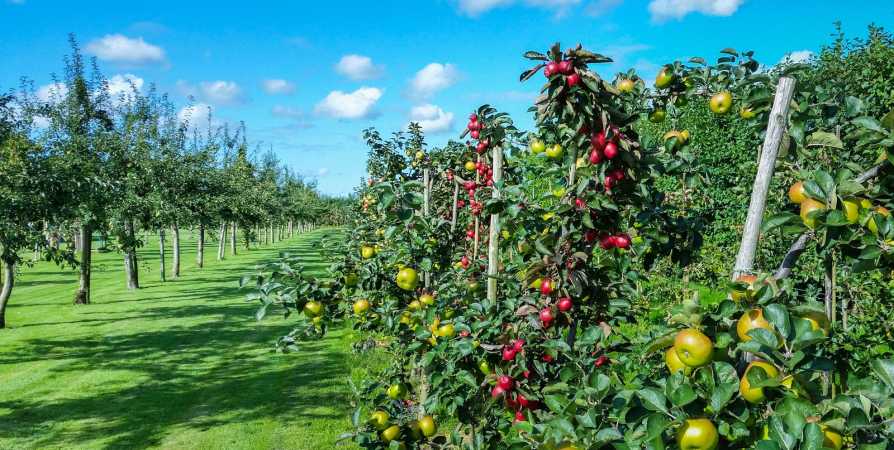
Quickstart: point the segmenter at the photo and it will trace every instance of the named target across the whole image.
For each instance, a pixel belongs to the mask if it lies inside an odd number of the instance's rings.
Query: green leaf
[[[892,110],[883,117],[880,123],[882,127],[888,130],[894,131],[894,110]]]
[[[876,119],[870,117],[862,116],[864,117],[859,117],[852,120],[853,124],[859,127],[873,131],[884,132],[879,123]]]
[[[855,116],[859,114],[862,106],[861,102],[857,97],[849,96],[844,99],[844,108],[848,116]]]
[[[894,390],[894,360],[887,359],[889,360],[876,360],[872,362],[872,367],[877,376],[891,389]]]
[[[761,226],[760,233],[763,234],[767,233],[789,223],[798,223],[802,221],[801,217],[790,212],[780,212],[764,220]]]
[[[793,328],[791,324],[787,308],[779,304],[770,304],[763,308],[763,314],[783,338],[790,339]]]
[[[359,421],[360,415],[363,409],[363,407],[357,407],[352,414],[351,418],[351,422],[352,424],[355,428],[359,427]]]
[[[739,389],[738,383],[725,383],[716,386],[710,399],[710,404],[714,411],[720,411],[729,403],[733,396]]]
[[[534,51],[528,51],[523,54],[523,58],[524,57],[531,60],[544,61],[548,61],[548,57],[545,55],[541,53]]]
[[[843,143],[835,134],[821,131],[818,131],[807,137],[807,146],[815,146],[832,148],[843,149]]]
[[[563,417],[557,417],[547,422],[550,426],[560,431],[564,435],[573,438],[577,438],[577,435],[575,434],[574,427],[569,420]]]
[[[664,413],[655,413],[647,418],[647,433],[644,439],[646,441],[650,441],[659,437],[663,434],[665,430],[671,423],[670,419]]]
[[[567,400],[565,396],[560,394],[552,394],[543,396],[544,402],[551,411],[558,413],[562,413],[565,409],[567,405]]]
[[[643,401],[643,406],[654,411],[661,411],[667,413],[668,411],[666,404],[666,398],[663,392],[656,388],[648,387],[637,392],[637,394]]]

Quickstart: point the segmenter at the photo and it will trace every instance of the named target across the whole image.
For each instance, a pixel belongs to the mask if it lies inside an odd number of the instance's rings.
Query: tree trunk
[[[78,291],[74,300],[74,304],[90,304],[90,287],[91,275],[92,253],[92,233],[89,226],[83,225],[81,229],[80,240],[80,244],[78,247],[81,251],[81,261],[79,271],[79,282]]]
[[[205,229],[204,224],[200,224],[198,232],[198,240],[197,263],[197,268],[203,268],[203,257],[205,242]]]
[[[264,244],[269,244],[269,234],[268,236],[266,225],[264,225],[263,228],[264,231],[263,232]]]
[[[160,228],[159,231],[160,256],[160,277],[162,282],[166,282],[165,273],[166,272],[165,265],[165,258],[164,235],[164,228]]]
[[[232,230],[230,238],[230,251],[232,255],[237,255],[236,248],[237,223],[233,222],[231,226],[232,226]]]
[[[293,232],[293,221],[290,219],[288,223],[288,233],[290,238],[293,237],[294,233]]]
[[[248,226],[243,226],[242,228],[243,246],[243,251],[249,251],[250,249],[251,236],[250,235],[250,227]]]
[[[217,260],[222,260],[223,258],[225,246],[226,238],[227,227],[226,222],[223,222],[221,226],[220,236],[218,245],[218,249]]]
[[[12,263],[7,262],[4,265],[5,270],[2,290],[0,290],[0,329],[6,328],[5,317],[5,313],[9,298],[10,298],[12,289],[14,285],[14,272],[15,268]]]
[[[125,239],[128,246],[126,249],[124,257],[127,289],[131,290],[139,288],[138,273],[138,265],[136,257],[136,250],[134,244],[134,224],[132,219],[127,219],[124,224],[125,230]]]
[[[181,275],[179,274],[180,268],[180,244],[179,229],[176,225],[172,225],[172,248],[173,252],[172,273],[172,278],[177,278]]]

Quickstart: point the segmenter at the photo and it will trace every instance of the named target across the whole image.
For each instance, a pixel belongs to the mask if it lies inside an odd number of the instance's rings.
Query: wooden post
[[[496,277],[499,265],[499,239],[500,235],[499,226],[499,214],[491,214],[490,221],[488,255],[488,265],[487,298],[494,305],[497,300],[497,295],[498,281]],[[492,157],[493,175],[492,179],[495,184],[502,179],[502,160],[503,158],[502,147],[495,146]],[[501,198],[500,192],[495,189],[493,195],[494,198]]]
[[[766,199],[773,176],[781,142],[787,126],[788,115],[795,85],[795,79],[783,76],[779,81],[774,102],[771,111],[766,137],[763,146],[746,221],[742,241],[737,258],[732,280],[752,271],[761,226],[766,205]]]

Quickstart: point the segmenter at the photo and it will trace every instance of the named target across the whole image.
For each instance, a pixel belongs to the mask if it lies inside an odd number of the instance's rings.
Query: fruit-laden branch
[[[792,245],[784,258],[774,277],[777,279],[783,279],[788,277],[797,260],[805,252],[806,245],[809,240],[809,234],[805,232],[800,235]],[[878,177],[882,172],[891,167],[891,162],[886,160],[875,166],[854,180],[856,183],[862,183],[870,179]]]

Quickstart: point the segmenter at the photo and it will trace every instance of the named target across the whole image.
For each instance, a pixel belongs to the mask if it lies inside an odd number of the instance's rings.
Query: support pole
[[[761,226],[766,205],[766,199],[773,176],[781,142],[787,127],[788,115],[796,81],[792,78],[782,77],[779,81],[774,102],[772,107],[767,131],[760,159],[744,230],[742,241],[737,258],[732,280],[752,271]]]
[[[497,300],[498,281],[496,277],[498,272],[499,262],[499,239],[500,235],[499,224],[499,214],[492,214],[490,218],[489,238],[488,247],[488,265],[487,298],[493,305]],[[503,158],[502,147],[496,145],[493,150],[492,160],[493,174],[492,180],[495,186],[502,178],[502,162]],[[493,197],[499,199],[502,193],[495,189],[493,193]]]

